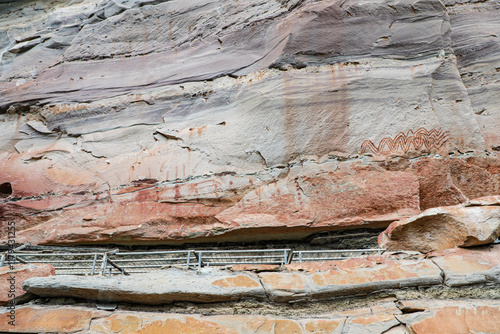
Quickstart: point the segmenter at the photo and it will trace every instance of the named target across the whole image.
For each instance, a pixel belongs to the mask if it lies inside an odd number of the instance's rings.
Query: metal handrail
[[[373,253],[382,254],[385,249],[357,249],[335,250],[300,250],[296,251],[289,249],[260,249],[238,250],[196,250],[137,252],[125,252],[121,253],[116,249],[108,252],[72,253],[44,253],[22,252],[20,247],[19,251],[3,253],[1,260],[3,265],[6,261],[12,262],[31,263],[49,263],[55,266],[56,274],[101,275],[122,274],[127,276],[131,273],[148,272],[172,265],[179,265],[188,268],[197,268],[215,266],[224,266],[242,264],[258,264],[283,265],[295,262],[339,260],[349,259],[353,253]],[[344,256],[330,256],[336,254],[348,254]]]

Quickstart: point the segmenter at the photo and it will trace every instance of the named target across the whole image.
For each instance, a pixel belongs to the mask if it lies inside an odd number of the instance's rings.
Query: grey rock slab
[[[384,333],[392,333],[390,332],[385,332],[392,328],[398,326],[400,323],[393,314],[385,314],[380,314],[352,317],[348,318],[343,327],[342,334],[361,334]]]
[[[136,274],[129,276],[107,277],[97,277],[57,276],[50,280],[35,279],[27,280],[23,283],[23,288],[29,292],[44,297],[69,297],[95,300],[101,302],[123,302],[155,305],[180,301],[197,302],[201,303],[231,301],[247,298],[265,299],[265,292],[258,279],[254,274],[242,272],[236,273],[226,271],[205,269],[196,271],[175,269],[167,269],[158,272],[143,274]]]

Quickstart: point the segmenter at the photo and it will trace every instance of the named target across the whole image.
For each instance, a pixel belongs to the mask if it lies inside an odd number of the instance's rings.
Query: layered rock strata
[[[280,270],[265,265],[246,269],[236,265],[232,271],[221,269],[205,269],[197,271],[174,269],[162,270],[155,274],[114,277],[86,277],[64,276],[28,278],[22,285],[29,292],[44,298],[15,307],[16,327],[9,325],[11,311],[5,307],[0,307],[0,331],[15,333],[150,333],[394,333],[465,333],[476,332],[495,333],[499,325],[500,305],[496,300],[478,298],[498,298],[500,282],[500,244],[473,249],[456,249],[424,255],[414,252],[398,252],[341,261],[300,263],[285,266]],[[87,303],[85,299],[93,299],[97,304]],[[463,300],[446,300],[458,296]],[[462,298],[468,294],[475,299]],[[463,290],[466,284],[471,290]],[[200,303],[209,306],[201,308]]]
[[[264,300],[275,302],[300,302],[360,296],[378,292],[396,291],[403,288],[436,286],[451,287],[470,285],[485,285],[500,288],[500,244],[476,250],[451,250],[441,253],[436,253],[428,259],[419,254],[389,253],[382,256],[373,256],[320,263],[316,262],[286,265],[282,271],[265,267],[255,269],[257,273],[245,271],[232,271],[208,268],[196,271],[192,270],[168,269],[153,273],[114,277],[88,277],[64,276],[30,278],[23,283],[23,287],[27,292],[43,297],[66,297],[96,300],[102,302],[122,302],[157,305],[182,301],[202,303],[213,302],[224,302],[249,299]]]
[[[252,0],[236,5],[231,1],[57,0],[50,2],[22,1],[0,5],[0,54],[2,67],[0,81],[0,217],[16,223],[19,242],[42,244],[97,243],[173,243],[209,241],[301,238],[315,232],[357,227],[380,227],[432,207],[458,204],[477,197],[499,194],[498,81],[500,73],[498,4],[493,2],[417,1],[318,1],[295,0],[275,2]]]
[[[467,302],[447,301],[420,301],[407,300],[396,303],[388,303],[377,306],[347,311],[340,311],[315,317],[279,317],[256,315],[240,315],[208,316],[145,312],[105,311],[85,307],[71,306],[60,307],[22,306],[17,311],[21,319],[14,329],[7,327],[6,312],[0,308],[0,330],[13,333],[24,333],[28,332],[45,333],[55,332],[62,333],[195,333],[241,334],[248,333],[272,333],[276,334],[293,333],[301,334],[310,333],[350,333],[354,334],[369,333],[412,333],[416,334],[441,333],[449,334],[464,333],[495,333],[500,325],[500,303],[491,301],[471,301]]]

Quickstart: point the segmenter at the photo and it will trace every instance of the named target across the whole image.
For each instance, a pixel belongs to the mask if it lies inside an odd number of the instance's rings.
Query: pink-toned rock
[[[284,302],[292,300],[299,300],[309,296],[311,292],[304,282],[305,278],[301,273],[260,273],[259,276],[264,288],[269,295],[271,299],[280,302]]]
[[[391,328],[398,325],[399,321],[395,317],[393,314],[387,313],[379,313],[377,314],[373,314],[348,318],[343,328],[342,333],[355,334],[363,334],[380,333],[384,333]]]
[[[180,243],[186,241],[250,241],[304,237],[317,231],[325,231],[356,226],[371,227],[385,227],[390,222],[418,212],[418,181],[412,174],[408,173],[361,166],[357,163],[328,162],[323,164],[311,163],[295,169],[277,181],[273,175],[265,175],[261,177],[224,174],[178,183],[161,184],[154,180],[136,181],[133,185],[121,187],[93,195],[55,195],[47,198],[23,200],[0,204],[0,208],[14,217],[19,216],[18,223],[17,241],[36,244],[103,243]]]
[[[411,164],[407,170],[412,172],[418,177],[420,185],[420,208],[423,210],[436,207],[456,205],[465,202],[470,199],[493,195],[498,195],[500,192],[500,163],[498,159],[493,157],[469,157],[465,159],[458,158],[436,159],[426,157]]]
[[[362,295],[373,292],[403,287],[436,285],[442,283],[441,270],[429,260],[422,259],[414,260],[393,260],[382,257],[372,258],[358,258],[341,261],[332,261],[321,263],[310,263],[286,265],[285,268],[290,272],[270,273],[260,273],[259,276],[266,291],[273,300],[280,301],[285,301],[306,299],[323,299],[341,296]]]
[[[486,283],[500,284],[500,245],[492,245],[479,248],[467,249],[452,249],[440,252],[429,254],[433,256],[432,261],[438,265],[444,273],[445,280],[445,284],[449,286],[456,286]]]
[[[379,260],[357,259],[352,259],[344,261],[332,261],[332,268],[327,271],[323,269],[313,272],[306,273],[307,283],[311,290],[311,295],[319,299],[334,296],[346,296],[356,294],[361,295],[376,291],[380,291],[404,287],[436,285],[442,283],[441,270],[429,260],[393,260],[385,259]]]
[[[500,326],[500,305],[475,305],[473,303],[463,306],[445,306],[439,309],[431,311],[417,317],[407,325],[412,334],[419,334],[438,333],[447,334],[470,333],[498,333]]]
[[[390,250],[415,250],[425,253],[459,247],[467,247],[487,244],[496,240],[500,235],[500,206],[470,206],[458,205],[456,206],[444,207],[429,209],[418,215],[392,223],[379,237],[379,244]]]
[[[121,302],[154,305],[158,305],[181,301],[204,303],[235,301],[247,298],[261,300],[265,298],[265,292],[257,276],[249,272],[234,272],[210,268],[206,268],[196,271],[171,268],[152,273],[110,277],[97,276],[81,277],[69,275],[63,275],[47,278],[33,278],[24,282],[23,286],[26,291],[44,297],[70,297],[109,302]]]
[[[9,310],[0,310],[0,331],[4,332],[23,333],[71,333],[89,329],[90,320],[95,317],[101,317],[107,315],[107,312],[102,311],[98,311],[94,309],[78,307],[53,307],[27,306],[16,308],[14,317],[9,317],[11,314]],[[15,327],[8,323],[14,319]]]
[[[226,315],[204,316],[197,314],[188,315],[151,311],[147,312],[118,310],[113,312],[101,311],[86,307],[61,306],[21,306],[16,309],[16,327],[9,325],[9,310],[0,307],[0,331],[16,333],[110,333],[133,334],[137,333],[196,334],[222,334],[251,333],[264,334],[268,333],[281,334],[338,334],[342,333],[363,334],[379,333],[402,334],[410,333],[417,334],[444,333],[456,334],[467,333],[497,333],[500,319],[500,304],[496,301],[475,300],[463,301],[428,300],[410,300],[399,303],[406,305],[404,309],[411,313],[401,314],[400,310],[390,306],[380,308],[374,307],[334,312],[330,314],[282,317],[255,315]]]
[[[333,164],[317,165],[311,164],[297,171],[293,171],[284,179],[272,184],[263,186],[245,195],[239,203],[217,215],[217,219],[226,223],[238,225],[242,228],[262,226],[272,227],[285,225],[290,228],[308,225],[312,227],[322,227],[326,229],[330,226],[340,227],[361,225],[368,226],[382,226],[389,221],[398,217],[398,211],[418,212],[418,181],[412,174],[403,172],[391,172],[358,166],[354,164],[347,164],[341,165]]]
[[[150,334],[157,333],[174,334],[174,333],[197,334],[237,334],[238,332],[231,328],[214,322],[212,318],[207,318],[169,314],[151,314],[140,312],[122,312],[91,321],[90,330],[94,333],[120,333],[124,334],[141,333],[146,333]]]
[[[303,326],[305,330],[305,333],[312,334],[325,334],[329,333],[331,334],[335,333],[339,333],[343,326],[345,320],[343,317],[338,319],[321,319],[307,320],[303,322]]]
[[[0,305],[6,305],[13,297],[17,298],[26,293],[22,288],[22,283],[29,278],[36,277],[45,277],[55,275],[55,270],[53,266],[49,264],[15,264],[11,270],[11,266],[5,266],[0,268],[0,289],[1,293],[0,300]]]
[[[19,2],[11,2],[0,24],[0,30],[13,32],[0,43],[5,63],[0,80],[0,186],[0,216],[16,222],[19,241],[36,244],[145,243],[153,244],[302,238],[316,232],[355,227],[386,227],[389,223],[428,208],[461,203],[472,198],[500,193],[499,161],[497,84],[498,8],[493,4],[480,2],[467,9],[436,0],[418,1],[417,7],[400,0],[388,7],[378,0],[354,0],[345,5],[341,0],[271,2],[260,0],[243,2],[236,8],[229,2],[211,0],[202,8],[191,2],[129,0],[126,5],[100,0],[91,3],[39,4],[33,12]],[[468,29],[468,21],[489,22],[481,28]],[[0,223],[0,236],[5,236],[4,226]],[[168,33],[157,27],[168,27]]]
[[[40,187],[26,188],[18,186],[16,179],[23,180],[22,169],[10,167],[6,178],[1,180],[11,184],[16,197],[31,196],[15,201],[8,200],[0,201],[0,213],[8,219],[0,223],[0,236],[7,230],[1,227],[9,220],[15,221],[18,241],[37,244],[102,243],[180,243],[186,241],[247,241],[282,238],[300,238],[315,232],[356,227],[385,227],[390,223],[419,213],[419,205],[423,208],[439,205],[466,202],[465,206],[478,206],[478,199],[469,200],[473,195],[498,193],[495,183],[500,171],[494,159],[469,159],[465,162],[459,159],[434,159],[426,158],[406,166],[392,167],[363,166],[357,161],[315,163],[309,162],[300,167],[281,169],[259,175],[236,175],[232,173],[223,173],[170,183],[154,178],[135,180],[130,183],[95,192],[88,186],[60,186],[49,178],[39,177]],[[496,196],[484,198],[481,205],[496,205]],[[475,180],[470,185],[464,178]],[[11,161],[0,161],[7,166]]]

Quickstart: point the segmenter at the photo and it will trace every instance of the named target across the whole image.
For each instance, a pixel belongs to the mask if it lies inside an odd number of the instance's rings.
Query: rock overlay
[[[210,270],[186,271],[175,269],[169,269],[157,273],[139,274],[122,277],[82,277],[61,275],[49,280],[33,280],[23,283],[25,291],[48,297],[60,296],[81,298],[109,302],[123,302],[145,304],[163,304],[176,301],[207,302],[216,302],[236,300],[246,297],[262,299],[266,296],[257,276],[247,272],[235,273],[214,271]]]
[[[234,5],[233,1],[59,0],[44,2],[26,0],[0,4],[0,102],[0,216],[16,223],[18,243],[40,244],[148,244],[302,238],[319,231],[361,227],[381,228],[430,208],[460,204],[475,198],[500,194],[500,173],[498,125],[500,51],[498,5],[492,1],[466,2],[427,0],[366,1],[252,0]]]

